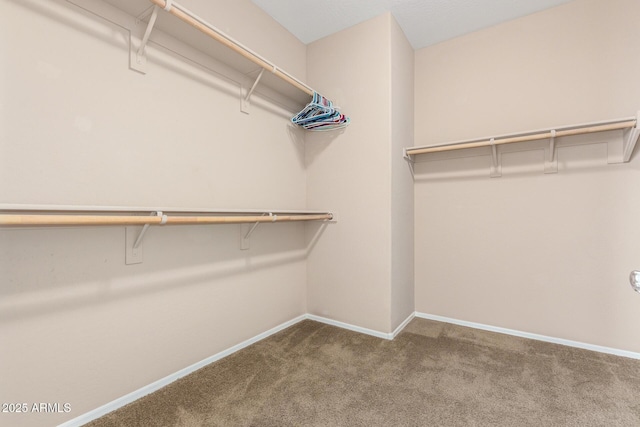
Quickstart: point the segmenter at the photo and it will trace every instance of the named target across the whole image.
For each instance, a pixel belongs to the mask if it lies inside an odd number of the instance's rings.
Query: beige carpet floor
[[[179,380],[162,389],[89,424],[93,427],[127,426],[449,426],[640,426],[640,361],[415,318],[394,341],[388,341],[311,321],[304,321]]]

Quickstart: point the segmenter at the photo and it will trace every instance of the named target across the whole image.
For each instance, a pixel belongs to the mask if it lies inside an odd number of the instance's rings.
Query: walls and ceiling
[[[130,39],[138,43],[146,24],[120,8],[148,2],[111,0],[0,0],[0,50],[2,57],[0,168],[0,203],[234,208],[329,209],[338,221],[326,225],[266,224],[255,229],[248,252],[238,250],[239,226],[158,227],[145,236],[143,264],[125,265],[125,231],[120,227],[0,229],[0,378],[0,401],[71,402],[70,413],[34,414],[18,419],[28,426],[53,425],[135,395],[136,391],[286,323],[311,315],[389,337],[413,311],[640,353],[640,300],[628,287],[627,276],[640,252],[638,162],[607,165],[608,139],[622,137],[614,133],[590,138],[586,146],[558,148],[558,174],[543,174],[544,150],[532,144],[527,151],[502,153],[502,178],[488,178],[489,155],[477,151],[461,156],[423,156],[416,159],[414,178],[402,155],[402,147],[634,115],[638,109],[640,62],[639,3],[635,0],[576,0],[464,35],[476,27],[465,25],[467,6],[479,18],[497,15],[500,4],[539,5],[543,2],[484,2],[484,12],[473,9],[475,2],[367,2],[377,16],[357,15],[370,8],[344,1],[331,10],[353,6],[358,23],[324,37],[285,28],[250,0],[183,0],[191,10],[334,100],[353,121],[343,133],[309,134],[289,126],[298,104],[261,86],[256,89],[249,114],[240,113],[240,95],[249,77],[198,45],[189,45],[158,31],[151,35],[146,75],[128,69]],[[444,21],[458,32],[423,39],[403,23],[402,7],[428,7],[434,5],[438,22],[421,26],[436,28]],[[460,8],[454,18],[442,17],[448,6]]]
[[[305,44],[310,43],[388,12],[393,15],[413,48],[418,49],[504,22],[566,3],[570,0],[397,0],[251,0]]]

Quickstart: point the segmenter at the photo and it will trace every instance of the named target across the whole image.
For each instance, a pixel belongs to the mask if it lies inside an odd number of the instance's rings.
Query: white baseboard
[[[414,312],[409,315],[392,333],[385,333],[310,314],[301,315],[254,337],[172,374],[80,416],[59,425],[59,427],[78,427],[120,408],[166,386],[180,378],[266,338],[303,320],[307,319],[376,337],[388,340],[394,339],[414,317],[426,319],[515,336],[574,347],[604,353],[635,359],[640,359],[640,353],[633,352],[595,345],[519,331],[424,313]]]
[[[435,315],[428,314],[424,313],[416,312],[415,317],[453,324],[483,330],[536,340],[546,342],[553,343],[578,348],[635,359],[640,359],[640,353],[623,350],[585,343],[531,333],[514,330],[461,320]]]
[[[185,376],[203,367],[219,360],[268,337],[301,321],[307,319],[384,339],[391,340],[414,318],[413,312],[393,333],[385,333],[309,314],[302,315],[284,323],[232,347],[174,373],[104,405],[100,407],[59,425],[58,427],[79,427],[137,400],[166,386],[180,378]]]
[[[100,407],[59,425],[58,427],[79,427],[147,395],[162,388],[179,379],[207,365],[217,361],[293,325],[307,318],[306,314],[295,318],[221,352],[152,383]]]
[[[413,312],[393,331],[392,335],[392,339],[396,337],[408,324],[409,322],[415,318],[415,312]]]
[[[349,330],[388,340],[393,340],[414,317],[415,313],[411,313],[392,333],[386,333],[338,321],[315,315],[309,314],[305,315],[307,319]]]
[[[577,343],[561,340],[499,328],[420,313],[414,312],[409,315],[392,333],[386,333],[310,314],[301,315],[254,337],[172,374],[80,416],[59,425],[59,427],[78,427],[118,409],[166,386],[178,379],[266,338],[303,320],[307,319],[387,340],[393,340],[406,326],[414,317],[418,317],[503,333],[584,348],[640,359],[640,354],[610,349],[603,351],[604,347],[590,346],[585,344]]]
[[[390,333],[385,333],[370,329],[358,326],[353,325],[335,320],[311,314],[307,314],[306,317],[307,319],[315,321],[348,330],[365,334],[380,338],[389,340],[393,338]]]

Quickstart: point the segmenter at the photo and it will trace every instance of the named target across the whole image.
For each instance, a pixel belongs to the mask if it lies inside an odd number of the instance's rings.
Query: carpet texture
[[[306,320],[181,379],[160,390],[88,424],[92,427],[172,426],[181,427],[212,426],[586,426],[640,426],[640,361],[415,318],[394,341],[389,341]]]

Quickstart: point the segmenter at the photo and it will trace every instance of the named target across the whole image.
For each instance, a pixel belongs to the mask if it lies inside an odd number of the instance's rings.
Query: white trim
[[[388,340],[394,339],[414,317],[416,313],[412,313],[391,333],[385,333],[310,314],[301,315],[254,337],[172,374],[95,409],[59,425],[58,427],[79,427],[118,409],[166,386],[180,378],[185,376],[205,366],[215,362],[257,342],[262,340],[305,319],[311,320],[349,330]]]
[[[346,323],[311,314],[307,314],[306,317],[307,319],[330,325],[349,330],[384,339],[391,340],[393,339],[393,335],[390,333],[385,333],[370,329],[358,326],[353,325]]]
[[[319,316],[311,314],[306,315],[307,319],[349,330],[388,340],[393,340],[415,316],[415,312],[412,312],[392,333],[386,333],[350,324]]]
[[[256,336],[240,343],[192,365],[178,371],[148,385],[95,409],[59,425],[58,427],[79,427],[145,396],[166,386],[180,378],[185,376],[205,366],[217,361],[257,342],[262,340],[307,318],[307,315],[301,315]]]
[[[392,341],[406,326],[415,317],[442,322],[520,337],[578,348],[640,360],[640,353],[589,344],[509,329],[419,312],[413,312],[391,333],[385,333],[310,314],[301,315],[256,336],[185,368],[113,401],[57,426],[60,427],[79,427],[141,398],[166,386],[180,378],[249,346],[306,319]]]
[[[392,335],[392,339],[393,339],[407,326],[409,322],[415,318],[416,313],[412,312],[393,332],[391,335]]]
[[[416,312],[415,317],[453,324],[488,331],[525,338],[583,349],[635,359],[640,359],[640,353],[585,343],[531,333],[514,330],[488,325],[445,317],[431,314]]]

